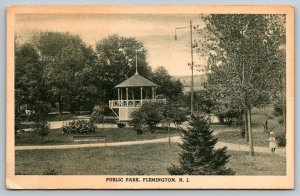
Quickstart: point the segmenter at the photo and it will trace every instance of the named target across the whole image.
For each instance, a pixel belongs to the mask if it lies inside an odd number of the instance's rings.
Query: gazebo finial
[[[136,70],[135,74],[137,75],[138,74],[137,63],[137,54],[138,50],[136,50]]]

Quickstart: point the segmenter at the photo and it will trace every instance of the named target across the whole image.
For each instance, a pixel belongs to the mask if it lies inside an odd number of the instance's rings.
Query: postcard
[[[8,189],[294,189],[294,7],[287,5],[226,6],[178,5],[99,5],[81,6],[11,6],[7,8],[7,26],[6,153],[6,185]]]

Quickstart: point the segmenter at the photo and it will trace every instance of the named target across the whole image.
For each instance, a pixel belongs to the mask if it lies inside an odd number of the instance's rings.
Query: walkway
[[[140,145],[145,144],[164,143],[168,142],[168,138],[162,138],[158,139],[147,140],[137,141],[130,141],[120,142],[106,143],[106,145],[103,143],[82,144],[66,145],[60,145],[38,146],[15,146],[15,150],[33,150],[54,149],[68,149],[81,148],[98,147],[102,147],[109,146],[107,147],[118,146]],[[218,142],[215,147],[216,149],[221,148],[227,145],[227,149],[233,151],[247,151],[249,150],[249,146],[223,142]],[[267,147],[259,147],[255,146],[254,148],[254,152],[259,153],[271,153],[269,148]],[[277,148],[275,155],[276,154],[280,156],[285,157],[285,148]],[[175,137],[171,137],[171,142],[174,143],[180,143],[182,142],[180,136],[173,136]]]

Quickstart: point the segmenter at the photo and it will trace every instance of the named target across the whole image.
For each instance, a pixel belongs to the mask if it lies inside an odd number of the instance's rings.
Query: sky
[[[28,40],[34,31],[47,31],[68,32],[79,35],[87,44],[94,46],[96,42],[110,35],[115,34],[128,37],[134,37],[138,40],[143,42],[148,53],[147,58],[148,64],[154,69],[159,66],[164,66],[171,75],[176,76],[190,75],[191,71],[187,64],[191,62],[190,43],[190,33],[189,28],[183,29],[177,31],[177,42],[174,38],[175,32],[175,28],[180,27],[189,27],[191,19],[194,26],[198,24],[201,28],[204,24],[198,15],[163,15],[109,14],[17,14],[15,21],[15,33],[24,41]],[[195,53],[194,58],[195,64],[199,64],[203,61]],[[194,30],[193,37],[197,39],[197,34]],[[194,71],[195,75],[200,74],[200,72]]]

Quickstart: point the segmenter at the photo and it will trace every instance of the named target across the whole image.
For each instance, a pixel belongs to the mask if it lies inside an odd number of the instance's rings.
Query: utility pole
[[[190,39],[191,55],[191,115],[195,114],[194,113],[194,72],[193,74],[194,69],[193,52],[193,44],[192,29],[193,31],[192,26],[192,22],[190,19],[190,25],[185,27],[181,27],[175,28],[175,40],[177,40],[177,37],[176,30],[181,29],[185,29],[189,28],[190,30]]]
[[[192,33],[192,21],[190,21],[190,36],[191,52],[191,115],[195,114],[194,113],[194,78],[193,74],[194,68],[193,70],[194,65],[193,58],[193,48]]]

